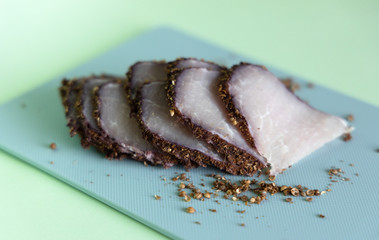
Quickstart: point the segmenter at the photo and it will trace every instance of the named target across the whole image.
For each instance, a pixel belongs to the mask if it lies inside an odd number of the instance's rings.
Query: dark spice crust
[[[75,79],[71,80],[65,79],[63,79],[61,83],[61,88],[60,86],[59,91],[64,109],[67,122],[67,126],[69,127],[70,131],[70,136],[72,137],[77,134],[80,128],[79,124],[77,123],[77,119],[73,118],[69,114],[73,109],[76,113],[75,105],[76,99],[74,99],[74,102],[70,101],[73,96],[71,95],[75,94],[75,96],[77,96],[79,81],[80,80]]]
[[[106,134],[102,127],[100,119],[101,108],[102,106],[100,96],[100,91],[106,86],[112,83],[106,83],[101,85],[94,90],[94,111],[93,115],[95,119],[100,130],[101,136],[99,139],[105,147],[106,151],[106,157],[112,159],[116,159],[131,158],[138,161],[147,162],[153,165],[161,165],[166,168],[170,167],[177,164],[177,159],[173,158],[172,156],[165,153],[156,151],[154,152],[145,152],[139,149],[129,146],[126,148],[122,146],[112,137]],[[122,80],[118,79],[113,83],[122,84]]]
[[[264,167],[263,163],[245,151],[219,137],[217,134],[213,134],[200,126],[193,123],[191,119],[182,114],[176,106],[175,103],[175,92],[176,82],[178,78],[185,69],[181,69],[175,68],[172,69],[168,68],[168,76],[167,95],[170,108],[178,118],[181,123],[189,127],[197,138],[208,143],[208,144],[212,145],[217,152],[223,155],[225,160],[233,166],[234,170],[232,171],[236,174],[247,175],[251,176],[255,174],[256,171]]]
[[[236,125],[249,144],[256,149],[255,143],[253,138],[250,133],[248,128],[248,124],[244,116],[241,114],[239,109],[234,105],[233,98],[229,92],[229,82],[234,72],[238,67],[246,65],[253,65],[253,64],[242,62],[240,64],[234,65],[231,69],[227,70],[222,70],[219,79],[219,90],[220,96],[225,105],[228,112],[228,115],[233,125]],[[263,66],[258,65],[254,65],[264,69],[267,70],[267,68]]]
[[[211,166],[228,172],[235,175],[250,175],[246,170],[226,161],[218,161],[209,156],[206,155],[200,151],[188,148],[169,141],[161,137],[157,134],[149,130],[144,123],[142,116],[142,106],[141,108],[142,98],[140,90],[137,94],[137,110],[138,108],[137,117],[138,121],[141,129],[143,133],[144,138],[155,146],[163,151],[168,153],[183,161],[182,164],[187,168],[192,167],[193,162],[203,167]]]

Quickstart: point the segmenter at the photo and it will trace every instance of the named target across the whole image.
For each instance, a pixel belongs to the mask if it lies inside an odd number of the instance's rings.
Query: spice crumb
[[[290,203],[294,203],[293,202],[292,200],[294,199],[290,198],[286,198],[285,201]]]
[[[242,214],[245,213],[246,210],[237,210],[237,212]]]
[[[49,147],[51,148],[49,149],[55,150],[57,146],[56,147],[56,143],[51,143]]]
[[[321,218],[325,218],[325,215],[321,214],[319,214],[320,219]]]
[[[187,195],[185,191],[180,191],[178,195],[181,197],[183,197]]]
[[[343,140],[344,141],[346,142],[351,140],[352,138],[351,134],[350,133],[346,133],[345,135],[344,133]]]
[[[243,226],[241,227],[245,227],[245,224],[243,223],[239,225]]]
[[[354,116],[351,114],[349,114],[346,118],[349,122],[353,122],[354,120]]]
[[[198,221],[197,221],[194,223],[200,225],[202,223]]]
[[[187,209],[186,207],[186,212],[192,214],[196,212],[196,210],[192,207],[188,207]]]
[[[215,209],[209,209],[209,211],[213,212],[217,212],[217,210]]]
[[[205,198],[210,199],[211,198],[211,194],[208,192],[207,191],[204,195]]]
[[[162,198],[158,195],[154,195],[154,196],[156,200],[160,200]]]

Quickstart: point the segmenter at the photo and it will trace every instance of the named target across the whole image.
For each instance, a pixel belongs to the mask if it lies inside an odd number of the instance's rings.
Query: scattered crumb
[[[346,142],[351,140],[352,138],[351,134],[350,133],[346,133],[345,135],[344,133],[343,140],[344,141]]]
[[[309,88],[314,88],[314,84],[310,82],[309,83],[308,82],[306,86]]]
[[[351,114],[349,114],[346,118],[349,122],[353,122],[354,120],[354,116]]]
[[[237,210],[237,213],[241,213],[241,214],[245,213],[246,210]]]
[[[154,195],[154,196],[156,200],[160,200],[162,198],[158,195]]]
[[[144,163],[144,167],[145,165],[147,168],[148,165],[146,161],[144,161],[143,165]]]
[[[192,207],[188,207],[187,209],[186,207],[186,212],[192,214],[196,212],[196,210]]]
[[[321,218],[325,218],[325,215],[321,214],[319,214],[320,219]]]
[[[352,163],[350,164],[349,165],[349,166],[354,167],[354,164]]]
[[[293,199],[291,198],[286,198],[285,201],[291,203],[293,203]]]
[[[199,225],[202,224],[198,221],[197,221],[194,223]]]
[[[174,178],[173,176],[172,181],[176,181],[180,178],[177,176],[175,177]]]
[[[50,161],[50,164],[53,165],[54,163],[54,161]]]
[[[56,143],[51,143],[49,147],[51,148],[49,149],[55,150],[57,146]]]
[[[245,227],[245,224],[243,223],[241,224],[240,225],[240,226]]]
[[[207,191],[204,195],[204,197],[210,199],[211,198],[211,194],[208,192]]]
[[[106,174],[107,177],[111,176],[109,175],[111,174]]]
[[[283,78],[285,79],[281,79],[282,83],[287,87],[287,89],[293,92],[295,92],[295,91],[300,89],[300,85],[294,82],[292,78]]]
[[[215,209],[209,209],[209,211],[213,212],[217,212],[217,210]]]
[[[313,200],[313,198],[309,197],[305,199],[307,200],[305,201],[312,202]]]
[[[180,191],[178,195],[181,197],[185,197],[187,195],[185,191]]]
[[[275,181],[276,177],[277,176],[272,175],[270,176],[269,177],[270,182],[271,181]]]

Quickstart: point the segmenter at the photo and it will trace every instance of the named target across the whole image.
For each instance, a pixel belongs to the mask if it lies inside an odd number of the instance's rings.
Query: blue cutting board
[[[168,28],[160,28],[146,33],[117,47],[98,57],[5,104],[0,107],[0,147],[4,150],[131,217],[169,237],[177,239],[251,239],[255,238],[278,239],[379,239],[379,154],[375,151],[379,144],[379,109],[368,104],[319,86],[307,89],[305,80],[265,65],[279,77],[292,77],[302,86],[297,94],[315,107],[329,113],[344,117],[351,112],[355,115],[353,139],[348,142],[337,139],[302,160],[277,178],[277,184],[295,185],[299,184],[314,188],[324,189],[331,183],[327,171],[333,166],[341,168],[345,171],[344,177],[350,178],[350,181],[340,181],[331,185],[332,192],[314,198],[313,202],[307,202],[302,198],[294,198],[294,204],[287,203],[283,195],[268,196],[269,200],[263,202],[259,205],[248,206],[218,197],[219,205],[213,200],[202,201],[192,200],[188,203],[177,196],[177,186],[179,182],[173,183],[170,179],[185,170],[179,167],[169,169],[147,166],[131,160],[117,161],[108,161],[93,149],[83,151],[78,137],[70,138],[59,96],[57,89],[63,77],[78,77],[92,74],[109,73],[123,76],[129,65],[138,60],[166,59],[170,60],[181,56],[203,58],[229,66],[242,61],[254,61]],[[211,190],[212,179],[205,175],[212,173],[223,173],[213,169],[194,169],[188,174],[196,185],[204,182],[205,186],[199,188]],[[188,214],[183,210],[191,205],[198,211],[194,214]],[[58,147],[54,152],[48,147],[51,142],[56,142]],[[227,178],[234,180],[242,178],[225,174]],[[160,195],[162,200],[155,200],[154,195]],[[216,213],[210,212],[209,209],[217,209]],[[242,214],[236,210],[247,210]],[[326,218],[317,217],[322,213]]]

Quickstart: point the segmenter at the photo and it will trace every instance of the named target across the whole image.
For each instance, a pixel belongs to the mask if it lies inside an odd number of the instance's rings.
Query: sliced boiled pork
[[[143,138],[136,119],[130,116],[130,111],[131,109],[128,103],[124,87],[122,82],[117,81],[103,84],[94,91],[95,98],[94,115],[102,136],[103,145],[107,146],[109,152],[107,157],[112,158],[122,158],[129,157],[136,160],[149,162],[150,164],[157,165],[162,165],[166,167],[170,167],[177,163],[176,159],[165,153],[158,150],[149,143]]]
[[[254,174],[257,170],[263,167],[265,163],[263,158],[257,152],[254,148],[247,143],[242,135],[229,119],[225,106],[219,96],[218,89],[218,79],[220,75],[220,67],[211,69],[201,68],[188,68],[180,70],[172,69],[169,75],[168,99],[171,108],[182,122],[190,128],[195,136],[212,145],[227,161],[239,166],[250,175]]]
[[[349,131],[346,121],[338,117],[318,111],[299,99],[291,92],[270,72],[265,67],[246,63],[242,63],[232,67],[231,70],[225,71],[220,79],[220,94],[229,112],[229,117],[234,124],[238,126],[247,140],[267,161],[271,166],[271,174],[274,175],[308,155],[325,144]]]

